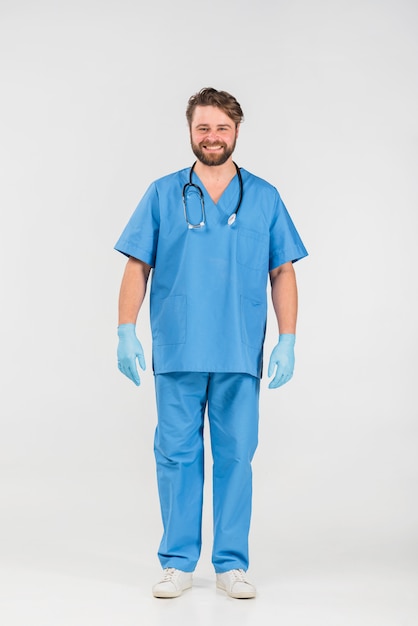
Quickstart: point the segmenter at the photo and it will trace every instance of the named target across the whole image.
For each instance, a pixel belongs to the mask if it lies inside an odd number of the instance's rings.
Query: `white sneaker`
[[[188,573],[174,568],[166,568],[163,572],[163,576],[161,580],[152,587],[153,597],[160,598],[174,598],[180,596],[183,592],[183,591],[192,587],[192,573]]]
[[[234,569],[223,573],[215,575],[217,580],[216,584],[218,588],[226,592],[230,597],[238,599],[245,599],[254,598],[256,595],[256,588],[247,580],[245,571],[241,569]]]

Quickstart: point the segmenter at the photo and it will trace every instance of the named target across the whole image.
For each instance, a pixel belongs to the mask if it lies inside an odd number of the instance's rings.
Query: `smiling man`
[[[267,312],[267,279],[270,279],[273,308],[277,319],[279,339],[271,354],[268,369],[271,390],[289,382],[293,373],[297,307],[297,289],[293,263],[308,254],[276,189],[268,183],[236,165],[232,158],[243,117],[242,109],[235,98],[227,92],[206,87],[190,98],[186,112],[195,164],[156,181],[148,189],[114,247],[128,257],[119,296],[118,365],[120,370],[138,386],[140,382],[137,364],[145,370],[145,357],[136,333],[137,316],[144,299],[149,276],[152,270],[150,303],[153,345],[152,354],[158,415],[154,446],[163,526],[163,535],[158,553],[164,574],[152,589],[155,597],[173,599],[192,586],[192,574],[200,557],[204,471],[203,427],[207,411],[213,459],[213,499],[214,531],[212,557],[217,587],[234,598],[254,598],[257,590],[247,577],[252,491],[252,461],[258,438],[259,395]]]
[[[192,149],[200,164],[204,166],[218,166],[222,165],[229,160],[234,151],[239,130],[239,124],[234,122],[227,114],[215,106],[208,105],[206,106],[197,106],[194,112],[193,119],[189,119]]]

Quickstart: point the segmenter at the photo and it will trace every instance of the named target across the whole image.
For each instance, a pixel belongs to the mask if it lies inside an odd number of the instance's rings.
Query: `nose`
[[[210,132],[209,130],[206,136],[206,140],[207,139],[211,141],[215,141],[217,139],[217,135],[216,131],[214,131],[210,130]]]

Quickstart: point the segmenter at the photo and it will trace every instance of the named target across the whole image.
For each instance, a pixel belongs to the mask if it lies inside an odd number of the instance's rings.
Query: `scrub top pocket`
[[[176,295],[161,299],[154,299],[152,313],[153,325],[152,332],[155,345],[173,345],[185,343],[186,339],[187,319],[187,298],[183,295]]]
[[[268,236],[262,233],[241,227],[238,232],[237,243],[237,263],[250,269],[261,270],[268,269],[269,251],[269,240]]]

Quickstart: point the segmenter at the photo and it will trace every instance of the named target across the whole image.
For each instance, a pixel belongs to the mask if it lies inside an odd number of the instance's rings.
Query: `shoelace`
[[[162,582],[172,582],[174,577],[175,577],[176,571],[176,569],[174,568],[166,568],[164,571],[164,575],[161,581]]]
[[[235,569],[231,571],[231,573],[233,576],[235,581],[247,583],[248,582],[246,579],[244,570],[240,569]]]

